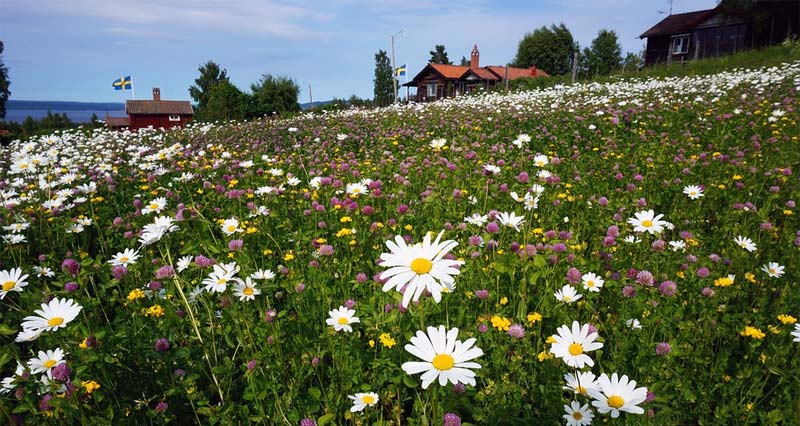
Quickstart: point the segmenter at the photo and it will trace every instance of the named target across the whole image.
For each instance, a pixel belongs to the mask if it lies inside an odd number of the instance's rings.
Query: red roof
[[[116,117],[106,116],[104,120],[105,124],[109,127],[130,127],[130,117]]]
[[[715,13],[717,9],[704,10],[686,13],[676,14],[668,16],[644,33],[640,35],[640,38],[646,38],[655,36],[672,35],[682,33],[688,31],[693,27],[706,19]]]
[[[508,67],[508,76],[509,80],[513,80],[525,77],[545,77],[549,76],[547,73],[540,69],[534,67],[526,68]],[[498,75],[501,79],[505,78],[505,66],[486,66],[489,70]]]
[[[485,68],[470,69],[470,71],[477,75],[477,76],[483,80],[488,80],[492,81],[501,80],[502,76],[498,75],[488,68],[490,67],[483,67]]]
[[[448,65],[444,64],[429,63],[429,65],[446,78],[453,79],[457,79],[461,77],[465,72],[469,70],[469,67],[465,66]]]
[[[193,110],[189,101],[137,100],[127,100],[125,112],[130,115],[135,114],[164,115],[193,115]]]

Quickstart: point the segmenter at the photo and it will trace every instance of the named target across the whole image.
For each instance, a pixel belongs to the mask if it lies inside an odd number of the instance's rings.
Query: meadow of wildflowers
[[[645,424],[794,424],[800,415],[800,293],[797,288],[800,266],[800,130],[798,108],[800,62],[771,68],[733,71],[710,76],[594,83],[509,95],[493,94],[434,103],[245,123],[199,124],[175,131],[64,133],[13,143],[0,154],[2,245],[0,252],[0,414],[8,424],[284,424],[288,425]]]

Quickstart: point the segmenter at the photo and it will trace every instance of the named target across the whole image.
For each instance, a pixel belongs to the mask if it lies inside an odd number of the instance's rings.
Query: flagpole
[[[130,80],[131,84],[131,87],[133,100],[135,100],[135,85],[134,87],[132,76]]]

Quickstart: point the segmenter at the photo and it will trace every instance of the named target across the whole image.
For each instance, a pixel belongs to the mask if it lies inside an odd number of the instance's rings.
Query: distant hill
[[[311,108],[322,106],[327,104],[331,102],[330,100],[326,101],[318,101],[311,103],[301,103],[300,105],[302,110],[307,110]]]
[[[124,103],[118,102],[80,102],[58,101],[39,101],[17,100],[8,100],[6,105],[8,110],[35,110],[68,111],[117,111],[124,110]]]

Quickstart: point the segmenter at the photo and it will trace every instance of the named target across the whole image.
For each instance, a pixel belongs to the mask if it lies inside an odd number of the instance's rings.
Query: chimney
[[[153,88],[152,90],[153,96],[153,100],[156,101],[161,101],[160,90],[159,88]]]
[[[479,62],[479,52],[476,44],[475,44],[472,50],[471,54],[470,65],[470,69],[476,69],[480,67]]]

